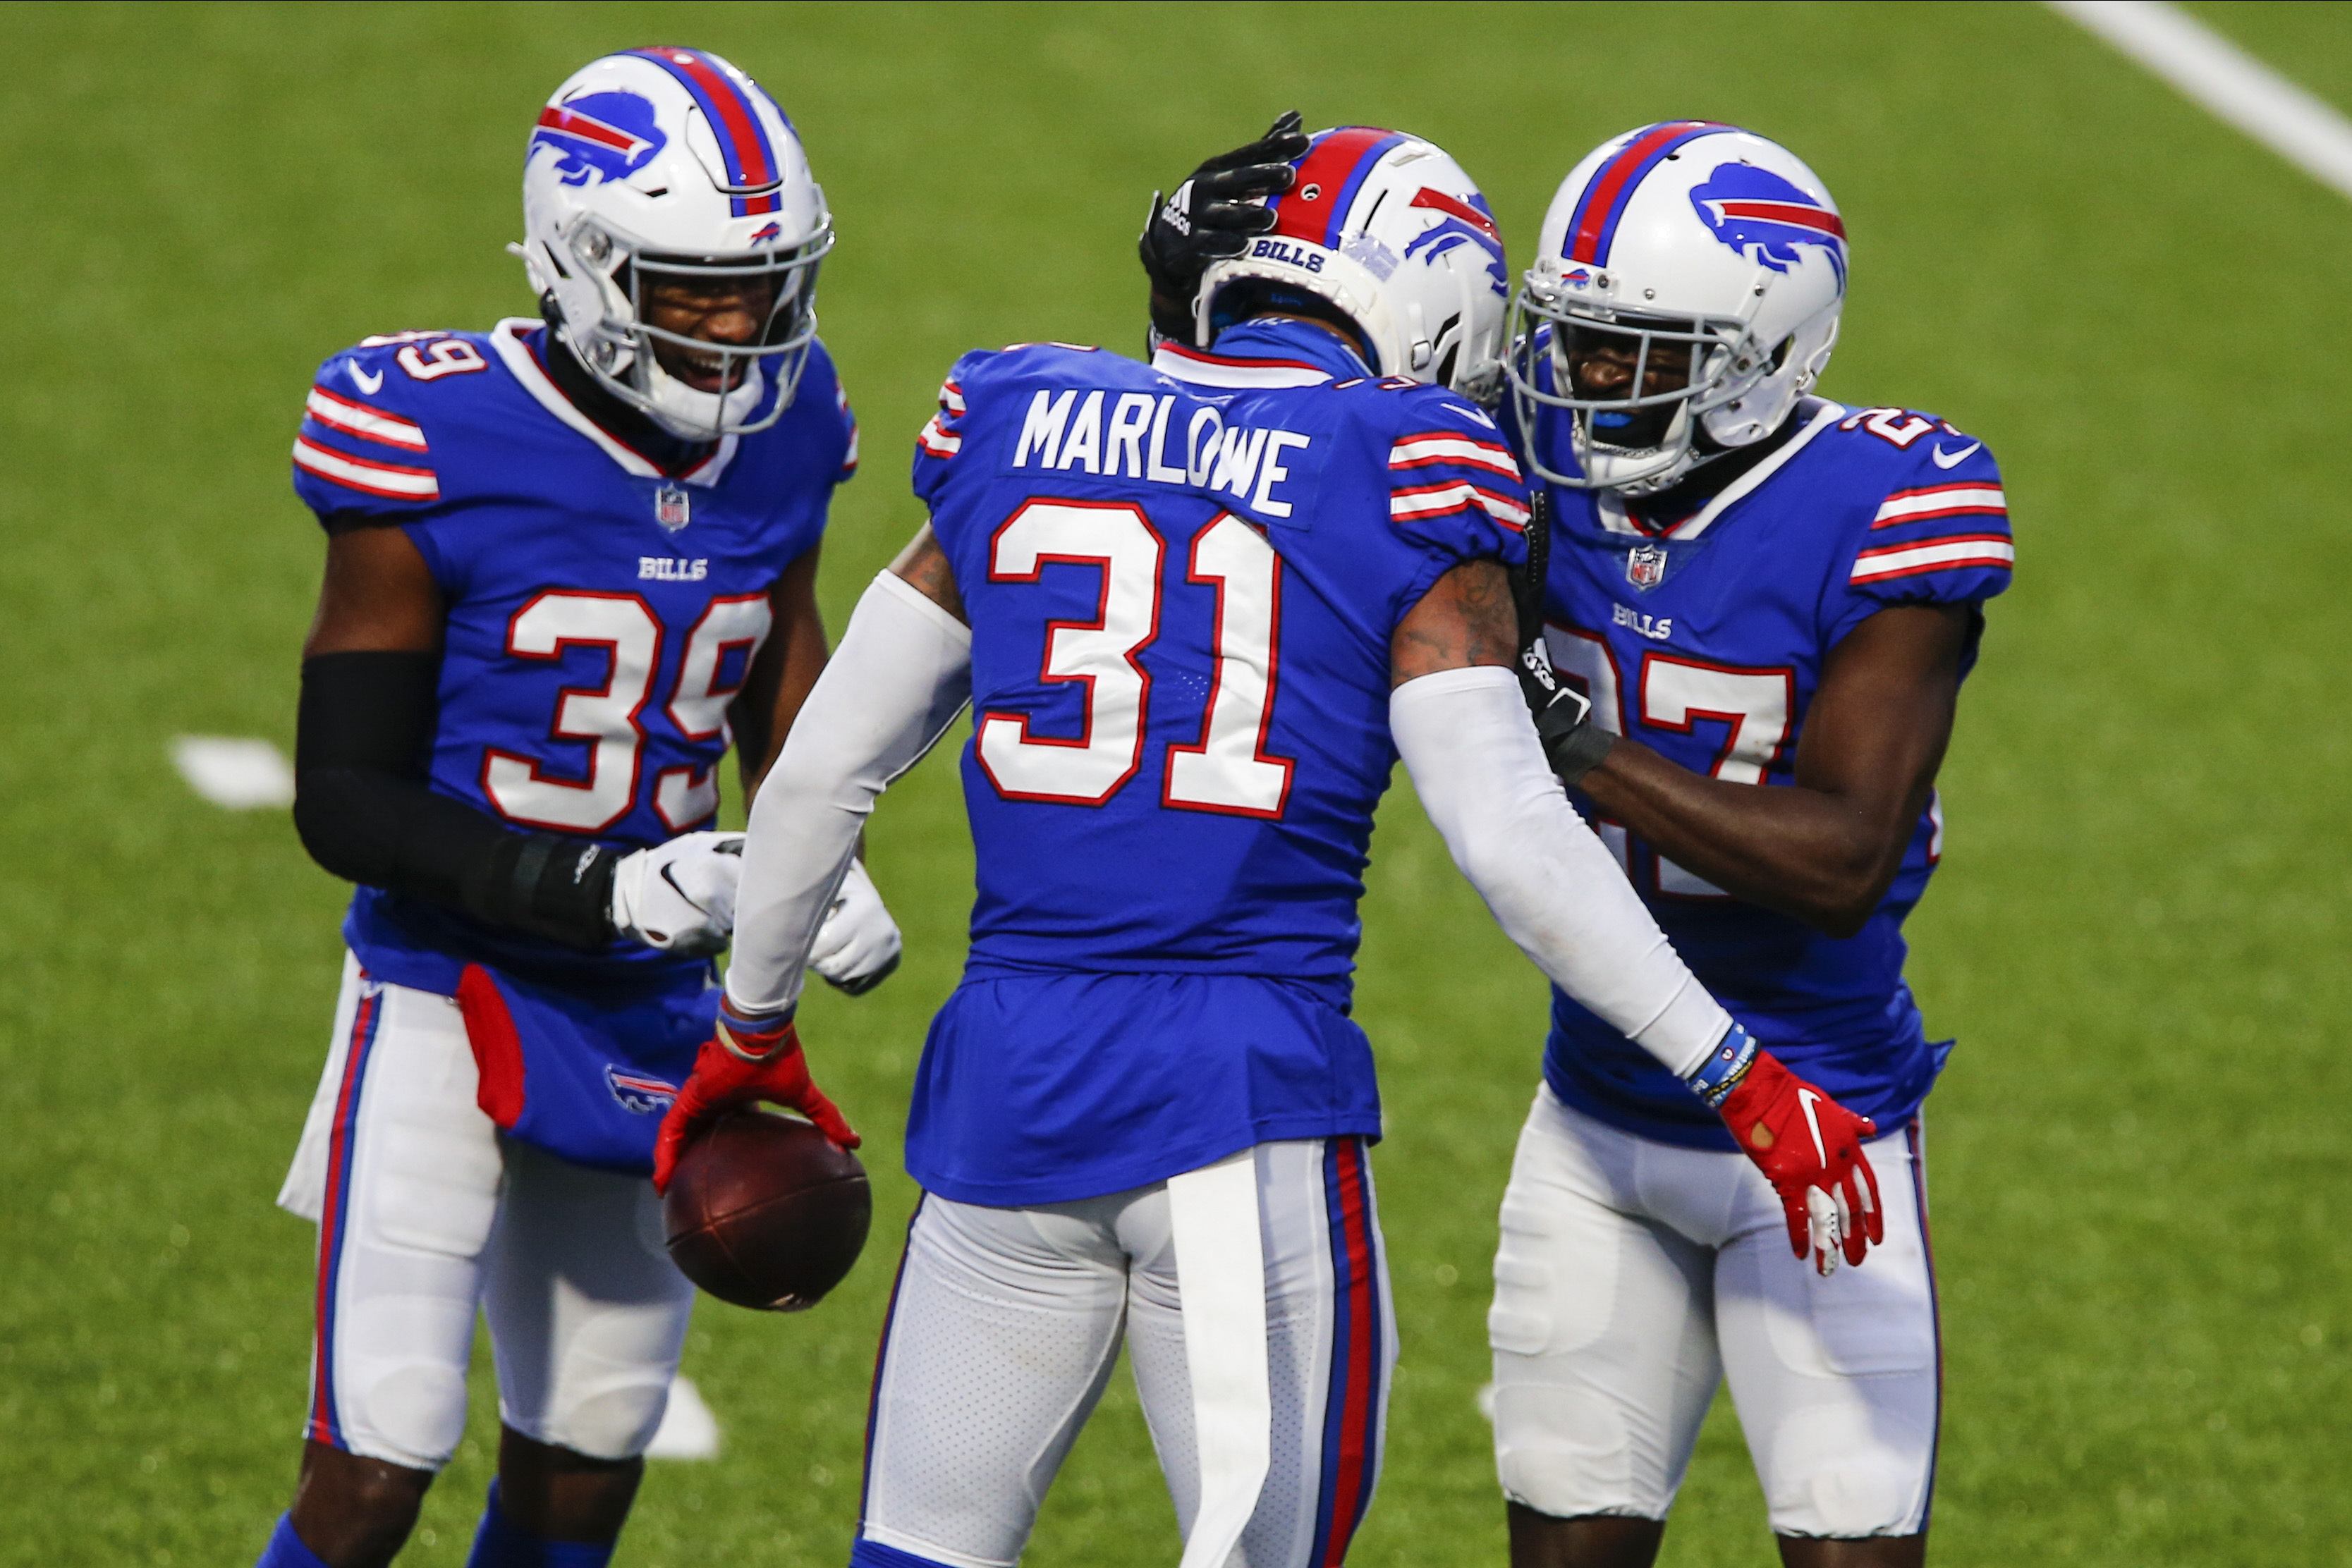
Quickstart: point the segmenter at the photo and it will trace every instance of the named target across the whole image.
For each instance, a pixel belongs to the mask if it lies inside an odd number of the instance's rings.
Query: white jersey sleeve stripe
[[[396,499],[438,500],[437,478],[433,470],[372,462],[339,454],[298,437],[292,452],[295,464],[305,470],[363,493]]]
[[[419,426],[313,386],[307,397],[306,413],[320,423],[354,436],[419,453],[429,450],[423,431]]]
[[[1433,517],[1475,506],[1499,523],[1513,529],[1523,529],[1529,517],[1528,508],[1506,496],[1465,481],[1395,490],[1391,493],[1391,512],[1392,522]]]
[[[1453,463],[1481,468],[1517,479],[1521,476],[1517,465],[1505,447],[1446,433],[1402,438],[1393,444],[1389,465],[1391,470],[1403,470],[1445,463]]]
[[[948,433],[938,415],[927,423],[919,434],[919,444],[925,453],[942,459],[951,458],[961,451],[961,436]]]
[[[1883,528],[1948,516],[1971,515],[2006,516],[2005,495],[2000,486],[1963,484],[1898,492],[1886,498],[1875,514],[1872,528]]]
[[[2007,537],[1999,535],[1965,535],[1863,551],[1855,560],[1849,580],[1857,584],[1946,570],[1990,567],[2010,570],[2014,560],[2014,546]]]

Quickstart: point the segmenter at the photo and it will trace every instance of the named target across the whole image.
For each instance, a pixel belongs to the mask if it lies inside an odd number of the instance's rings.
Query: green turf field
[[[1739,121],[1790,142],[1831,183],[1854,237],[1854,287],[1830,395],[1936,410],[2002,455],[2021,546],[1945,774],[1948,860],[1912,930],[1930,1027],[1962,1041],[1929,1118],[1949,1390],[1935,1548],[1942,1564],[2352,1563],[2352,1308],[2346,939],[2352,935],[2347,389],[2352,208],[2042,10],[2022,6],[9,6],[0,16],[14,87],[0,96],[0,1564],[249,1563],[289,1494],[303,1401],[311,1232],[269,1206],[315,1078],[332,1006],[342,887],[308,862],[282,811],[230,815],[193,798],[164,754],[178,732],[292,737],[297,656],[322,548],[287,485],[287,451],[311,367],[363,333],[485,324],[530,306],[510,259],[524,128],[557,80],[605,48],[670,40],[717,48],[761,78],[800,124],[841,229],[823,316],[865,425],[866,470],[837,507],[823,589],[834,622],[919,520],[902,464],[942,371],[962,349],[1034,338],[1139,343],[1133,237],[1149,193],[1296,103],[1309,120],[1399,123],[1442,141],[1486,185],[1521,266],[1551,187],[1588,146],[1633,123],[1693,114]],[[1386,1481],[1355,1558],[1367,1565],[1503,1561],[1479,1386],[1495,1201],[1534,1075],[1542,1000],[1401,789],[1378,836],[1359,1012],[1383,1052],[1391,1134],[1377,1160],[1403,1335]],[[731,1440],[719,1463],[656,1466],[622,1553],[632,1563],[839,1564],[855,1513],[865,1383],[908,1184],[897,1171],[899,1118],[925,1021],[957,974],[970,869],[952,769],[935,757],[877,818],[871,859],[910,945],[901,976],[862,1002],[819,994],[803,1015],[819,1074],[866,1130],[878,1192],[876,1245],[845,1288],[810,1316],[773,1320],[705,1303],[686,1359]],[[1173,1521],[1124,1378],[1053,1494],[1029,1561],[1045,1568],[1173,1563]],[[1717,1409],[1666,1541],[1678,1568],[1773,1561],[1735,1421]],[[2209,18],[2339,104],[2352,104],[2352,6],[2210,6]],[[496,1421],[481,1400],[405,1563],[462,1563]]]

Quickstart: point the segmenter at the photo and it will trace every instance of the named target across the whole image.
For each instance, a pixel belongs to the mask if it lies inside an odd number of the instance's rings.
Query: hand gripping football
[[[664,1201],[667,1248],[674,1263],[700,1289],[732,1304],[760,1310],[796,1312],[814,1305],[845,1277],[862,1250],[871,1220],[871,1190],[861,1163],[808,1122],[745,1107],[724,1113],[696,1131],[679,1157]]]

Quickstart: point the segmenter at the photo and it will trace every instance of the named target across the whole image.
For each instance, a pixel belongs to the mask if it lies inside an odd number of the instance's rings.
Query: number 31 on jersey
[[[1029,716],[990,710],[977,720],[976,759],[1000,794],[1008,798],[1096,807],[1106,803],[1142,770],[1151,679],[1137,655],[1160,632],[1166,542],[1139,507],[1130,503],[1034,499],[999,528],[991,540],[987,571],[992,583],[1036,582],[1048,564],[1097,566],[1102,577],[1098,612],[1091,622],[1055,621],[1047,629],[1041,680],[1078,685],[1085,703],[1077,736],[1065,738],[1033,734]],[[1169,745],[1159,779],[1161,805],[1173,809],[1277,820],[1288,797],[1295,762],[1265,752],[1276,691],[1282,562],[1258,532],[1230,514],[1219,514],[1190,540],[1186,580],[1214,591],[1214,674],[1196,741]]]

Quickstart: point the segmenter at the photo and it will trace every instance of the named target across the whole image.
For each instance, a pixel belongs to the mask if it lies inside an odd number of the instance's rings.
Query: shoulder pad
[[[400,511],[433,504],[440,499],[440,484],[415,394],[422,385],[488,369],[487,345],[477,336],[433,330],[372,337],[325,360],[305,400],[304,417],[293,450],[297,491],[322,516],[334,511]]]

